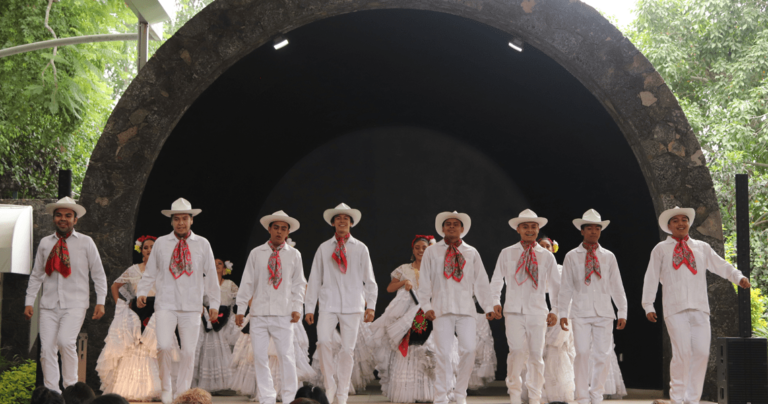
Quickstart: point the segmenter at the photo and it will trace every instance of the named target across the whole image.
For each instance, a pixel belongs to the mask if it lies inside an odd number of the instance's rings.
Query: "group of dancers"
[[[616,257],[597,242],[610,222],[591,209],[572,222],[585,240],[566,255],[561,267],[552,254],[557,243],[538,232],[548,221],[528,209],[508,222],[522,240],[502,250],[490,280],[477,250],[462,240],[471,228],[471,218],[466,213],[442,212],[435,218],[435,230],[443,239],[437,243],[432,236],[416,235],[411,244],[412,260],[394,270],[387,290],[398,294],[374,323],[378,290],[367,246],[349,233],[361,221],[361,212],[343,204],[325,211],[323,217],[336,233],[316,250],[307,282],[300,253],[288,236],[299,229],[301,223],[280,210],[259,220],[270,236],[267,242],[252,250],[243,271],[240,287],[223,277],[229,268],[221,259],[215,259],[209,241],[191,231],[195,216],[202,212],[182,197],[161,213],[170,218],[173,233],[157,238],[143,235],[136,243],[143,262],[127,269],[111,288],[116,313],[97,364],[102,389],[135,400],[159,399],[166,404],[194,385],[211,391],[231,389],[253,396],[264,404],[292,401],[301,382],[322,384],[331,403],[346,404],[349,393],[368,384],[377,369],[383,394],[394,402],[466,403],[467,388],[480,387],[494,378],[496,364],[489,322],[504,317],[509,348],[506,383],[512,404],[575,400],[582,404],[602,402],[607,379],[618,377],[612,335],[614,320],[618,330],[625,328],[628,306]],[[664,315],[672,344],[670,396],[673,403],[699,403],[703,385],[710,343],[706,269],[748,289],[749,281],[705,243],[687,236],[695,215],[694,209],[674,208],[661,213],[658,226],[671,236],[654,247],[646,273],[642,302],[649,321],[657,322],[654,306],[658,282],[662,283]],[[88,276],[93,280],[97,300],[92,319],[103,317],[108,284],[94,240],[73,229],[86,210],[67,197],[45,207],[53,217],[56,233],[41,240],[27,290],[25,317],[32,318],[35,299],[42,285],[40,304],[41,360],[46,387],[57,392],[61,375],[64,387],[77,383],[75,341],[89,305]],[[310,366],[309,343],[301,318],[317,329],[317,348]],[[56,352],[61,352],[62,372],[60,376]],[[506,284],[506,299],[502,308],[501,293]]]

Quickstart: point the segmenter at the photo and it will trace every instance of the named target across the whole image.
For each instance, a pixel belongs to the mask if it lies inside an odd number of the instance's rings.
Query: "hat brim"
[[[446,237],[442,229],[443,222],[448,219],[454,218],[459,220],[462,222],[464,230],[460,236],[461,239],[468,233],[471,227],[471,219],[469,215],[464,213],[442,212],[436,216],[435,224],[436,232],[442,237]]]
[[[265,229],[269,230],[270,223],[277,222],[286,222],[289,226],[289,233],[292,233],[296,231],[300,228],[300,224],[298,220],[294,218],[285,216],[277,215],[268,215],[261,218],[260,222]]]
[[[75,204],[65,203],[51,203],[46,205],[46,213],[54,215],[55,210],[63,208],[73,210],[76,214],[78,218],[82,217],[86,214],[86,210],[83,206]]]
[[[610,222],[610,220],[599,221],[592,221],[581,219],[574,219],[573,222],[574,226],[579,230],[581,230],[581,226],[586,225],[593,224],[600,225],[602,229],[600,230],[605,230],[608,226]]]
[[[188,210],[162,210],[161,213],[166,216],[170,217],[175,214],[189,214],[194,217],[195,216],[201,213],[203,211],[200,209],[192,209]]]
[[[509,220],[509,226],[516,230],[519,224],[524,223],[529,223],[531,222],[539,224],[539,228],[543,228],[548,222],[548,219],[543,217],[529,218],[522,217],[518,217]]]
[[[329,225],[333,226],[331,219],[338,214],[343,214],[347,215],[351,217],[353,221],[351,227],[354,227],[359,224],[362,215],[360,211],[356,209],[329,209],[323,212],[323,218]]]
[[[661,213],[658,220],[659,226],[664,232],[668,234],[672,234],[668,227],[668,223],[671,218],[678,215],[684,215],[688,217],[690,225],[692,226],[695,219],[695,210],[692,208],[675,208],[673,209],[668,209]]]

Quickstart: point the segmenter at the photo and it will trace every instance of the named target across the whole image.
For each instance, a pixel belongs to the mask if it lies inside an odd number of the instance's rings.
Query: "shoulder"
[[[578,247],[571,250],[566,253],[565,259],[571,259],[577,256],[578,254]]]
[[[286,244],[286,249],[289,253],[294,254],[299,257],[301,257],[301,254],[299,250],[294,247],[291,246]]]
[[[473,246],[463,241],[462,240],[462,245],[460,248],[462,247],[467,250],[465,251],[472,252],[478,254],[478,250]]]
[[[615,261],[615,254],[611,251],[601,246],[600,249],[603,254],[607,256],[612,257]]]
[[[210,246],[210,244],[208,240],[205,237],[195,234],[195,241],[207,246]]]
[[[85,234],[78,231],[77,234],[76,232],[78,238],[83,241],[90,244],[95,244],[95,243],[91,237]],[[55,238],[55,235],[52,236]]]

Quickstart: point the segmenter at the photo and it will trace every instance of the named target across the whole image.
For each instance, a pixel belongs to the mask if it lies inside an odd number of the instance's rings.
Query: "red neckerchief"
[[[69,254],[66,239],[73,233],[70,232],[63,236],[56,232],[56,236],[58,240],[49,254],[45,267],[45,271],[48,276],[52,275],[53,271],[57,271],[66,279],[71,273],[70,255]]]
[[[583,245],[587,252],[586,254],[585,267],[585,284],[590,286],[591,280],[591,276],[594,272],[600,279],[602,278],[601,273],[600,264],[595,252],[600,245],[597,243],[592,244],[584,242]]]
[[[272,251],[272,253],[268,260],[268,267],[270,274],[269,283],[277,290],[282,281],[282,270],[281,261],[279,253],[281,249],[285,247],[285,242],[276,247],[275,247],[271,241],[268,241],[268,244]]]
[[[344,237],[339,237],[338,234],[335,234],[337,245],[332,256],[334,260],[337,264],[342,274],[346,274],[348,265],[346,253],[346,243],[349,239],[351,233],[347,233]]]
[[[534,289],[538,289],[538,261],[534,249],[537,244],[536,242],[525,242],[521,241],[520,243],[523,249],[523,253],[520,256],[514,278],[518,285],[525,283],[529,277],[532,281],[532,285]]]
[[[457,242],[451,243],[445,242],[448,247],[446,253],[444,263],[444,276],[448,279],[452,278],[457,282],[461,282],[464,276],[463,269],[466,263],[464,258],[458,248],[462,243],[461,238]]]
[[[680,239],[673,236],[672,238],[677,241],[677,243],[674,248],[672,261],[674,269],[679,269],[682,265],[684,263],[694,275],[697,274],[697,268],[694,254],[687,244],[689,237],[687,234],[684,238]]]
[[[185,236],[179,237],[174,231],[174,235],[178,240],[173,252],[169,269],[173,277],[177,280],[182,274],[187,274],[187,276],[191,276],[193,272],[192,267],[191,253],[186,239],[188,239],[192,233],[190,230]]]

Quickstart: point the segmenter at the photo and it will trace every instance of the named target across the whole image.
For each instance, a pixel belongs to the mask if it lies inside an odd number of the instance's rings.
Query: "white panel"
[[[175,1],[173,0],[126,0],[125,2],[137,16],[139,20],[151,24],[170,21],[175,19],[176,12]]]
[[[21,274],[30,274],[32,263],[33,241],[33,220],[32,216],[33,210],[31,206],[9,205],[0,205],[0,272],[9,272]]]

